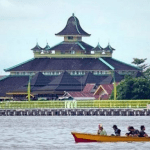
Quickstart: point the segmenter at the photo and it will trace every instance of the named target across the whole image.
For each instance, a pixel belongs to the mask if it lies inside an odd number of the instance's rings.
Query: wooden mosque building
[[[45,97],[48,99],[56,99],[65,92],[82,91],[86,85],[90,83],[95,85],[95,90],[99,85],[104,84],[110,84],[113,82],[111,74],[115,70],[116,77],[116,81],[119,82],[124,78],[124,75],[128,74],[136,76],[136,75],[140,76],[140,70],[136,67],[125,63],[115,59],[111,56],[115,50],[109,43],[105,48],[101,47],[99,43],[94,47],[86,43],[82,39],[82,37],[88,37],[91,35],[83,30],[77,17],[73,14],[68,20],[66,25],[63,30],[54,35],[64,37],[63,41],[56,45],[51,47],[47,44],[44,48],[40,47],[38,42],[35,47],[31,49],[34,55],[34,58],[4,70],[11,74],[0,79],[0,99],[12,98],[17,99],[24,99],[27,95],[27,87],[29,79],[29,76],[31,76],[31,94],[34,98]]]

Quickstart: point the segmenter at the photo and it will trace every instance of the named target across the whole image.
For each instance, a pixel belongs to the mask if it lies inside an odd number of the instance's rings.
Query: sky
[[[81,27],[88,33],[92,35],[89,37],[84,37],[83,41],[95,47],[97,45],[98,41],[102,47],[106,47],[109,42],[112,47],[116,49],[113,54],[113,57],[121,61],[131,64],[133,58],[147,58],[146,63],[150,64],[150,0],[81,0],[15,0],[0,0],[0,75],[4,75],[9,73],[5,73],[4,69],[11,67],[27,60],[33,58],[33,53],[31,50],[36,44],[37,41],[41,47],[45,47],[47,42],[48,42],[51,47],[63,41],[63,38],[55,36],[55,34],[61,31],[65,26],[69,17],[74,13],[77,18],[79,19]]]

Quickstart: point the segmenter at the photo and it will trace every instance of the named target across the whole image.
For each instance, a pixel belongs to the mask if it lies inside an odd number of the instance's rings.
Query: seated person
[[[128,136],[132,134],[132,133],[130,129],[131,126],[127,126],[129,127],[127,128],[129,132],[124,135]]]
[[[141,127],[141,131],[139,133],[139,137],[148,137],[147,133],[143,131],[145,131],[145,126],[143,124]]]
[[[119,127],[115,126],[117,125],[113,125],[113,128],[116,136],[120,136],[121,134],[121,130],[117,128]]]
[[[130,128],[131,134],[128,136],[138,137],[139,135],[139,131],[135,129],[133,129],[135,128],[131,126]]]
[[[107,135],[106,131],[103,129],[103,125],[101,124],[99,124],[98,129],[98,130],[97,134],[102,135]]]

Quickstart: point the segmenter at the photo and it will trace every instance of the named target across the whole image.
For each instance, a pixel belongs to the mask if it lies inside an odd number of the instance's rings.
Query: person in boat
[[[121,135],[121,131],[122,130],[118,129],[117,125],[113,125],[113,128],[116,136],[120,136]],[[111,135],[114,136],[114,134]]]
[[[129,132],[124,135],[128,136],[132,134],[132,131],[130,129],[131,126],[127,126],[129,127],[127,128]]]
[[[139,133],[139,137],[148,137],[148,135],[145,131],[144,133],[145,129],[145,126],[143,124],[141,127],[141,131]]]
[[[138,137],[139,135],[139,130],[133,128],[135,127],[131,126],[130,128],[131,134],[128,136]]]
[[[98,130],[97,134],[102,135],[107,135],[107,132],[103,129],[103,125],[101,124],[100,124],[99,123]]]

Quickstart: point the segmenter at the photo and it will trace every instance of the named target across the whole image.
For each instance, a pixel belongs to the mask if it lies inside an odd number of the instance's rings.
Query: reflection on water
[[[109,117],[99,116],[87,116],[83,117],[75,116],[54,116],[56,117],[48,116],[34,116],[36,117],[30,116],[13,116],[15,117],[7,116],[4,117],[0,117],[0,150],[21,150],[19,149],[26,150],[56,150],[60,149],[69,150],[74,150],[78,149],[87,150],[116,150],[116,149],[120,150],[122,149],[139,150],[143,149],[146,150],[150,149],[150,143],[141,143],[143,142],[137,143],[80,143],[76,144],[70,132],[73,131],[91,133],[97,133],[98,123],[102,123],[104,127],[108,134],[112,134],[113,132],[112,126],[116,123],[122,131],[122,136],[127,132],[126,127],[132,124],[138,130],[141,124],[146,126],[146,131],[150,136],[150,124],[149,117],[137,116],[126,117],[114,116]]]

